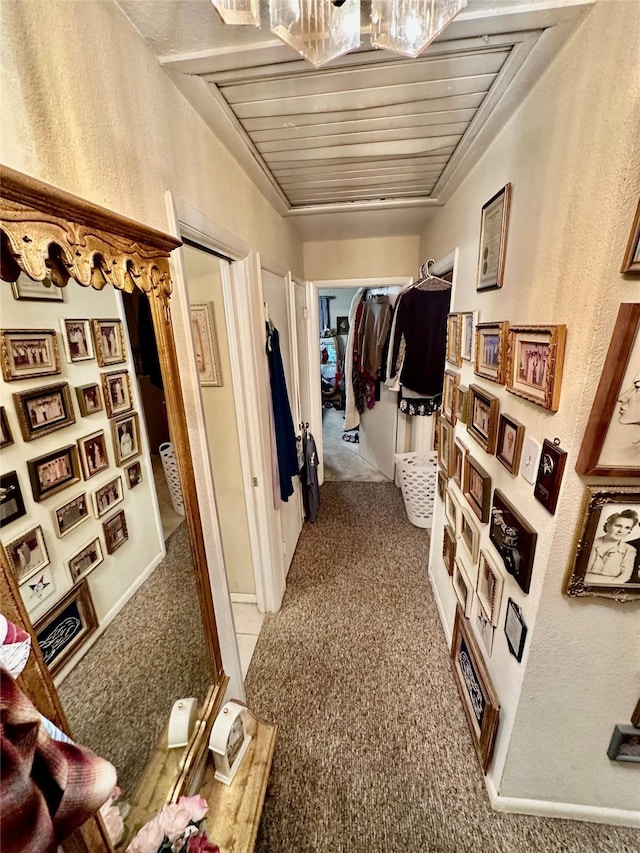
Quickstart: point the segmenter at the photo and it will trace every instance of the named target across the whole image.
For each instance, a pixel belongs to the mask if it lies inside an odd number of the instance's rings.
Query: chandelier
[[[361,21],[360,0],[269,0],[269,19],[271,31],[317,68],[361,46]],[[370,33],[372,46],[412,57],[417,56],[438,36],[467,4],[468,0],[370,0]],[[260,26],[260,0],[210,0],[225,23]]]

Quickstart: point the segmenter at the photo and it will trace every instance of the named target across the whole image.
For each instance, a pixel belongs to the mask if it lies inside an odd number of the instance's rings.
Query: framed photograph
[[[635,275],[640,275],[640,200],[639,200],[622,264],[620,272],[624,274]]]
[[[469,417],[470,395],[468,387],[458,384],[454,389],[454,411],[456,419],[466,424],[468,423]]]
[[[76,393],[80,411],[82,416],[85,417],[103,410],[102,400],[99,387],[97,383],[88,383],[90,384],[76,387]]]
[[[462,328],[461,321],[462,315],[458,313],[449,313],[447,319],[447,329],[446,358],[447,362],[459,368],[462,364],[461,343]]]
[[[491,477],[468,453],[464,461],[463,493],[475,515],[483,523],[489,521],[491,494]]]
[[[9,542],[3,545],[6,557],[10,567],[19,585],[25,582],[37,572],[49,565],[50,561],[45,542],[42,527],[38,525],[33,527]]]
[[[64,302],[64,293],[63,289],[55,286],[50,278],[46,277],[41,281],[35,280],[31,278],[25,273],[21,272],[18,279],[12,283],[12,288],[14,299],[19,300]]]
[[[116,461],[116,465],[121,466],[125,462],[138,456],[141,452],[139,421],[137,413],[133,413],[112,421],[112,433],[114,449]]]
[[[491,508],[490,539],[496,548],[507,572],[513,576],[523,592],[528,594],[530,588],[531,578],[537,540],[537,534],[497,488],[493,496],[493,503]]]
[[[349,321],[348,316],[340,316],[336,318],[336,333],[339,335],[348,335],[349,331]]]
[[[452,528],[448,523],[444,526],[443,549],[443,560],[449,576],[453,576],[455,555],[456,555],[456,539],[455,534]]]
[[[124,510],[121,510],[112,516],[103,523],[103,530],[108,554],[112,554],[128,540],[128,532]]]
[[[70,445],[28,461],[27,462],[34,501],[38,502],[64,489],[80,480],[80,468],[77,447],[73,445]]]
[[[536,481],[534,487],[534,496],[551,514],[555,514],[556,507],[567,457],[567,453],[560,448],[556,443],[545,439],[543,443]]]
[[[624,601],[640,598],[640,489],[636,487],[610,487],[606,489],[587,488],[582,503],[580,519],[567,572],[564,590],[569,596],[595,596]]]
[[[492,653],[495,629],[487,615],[480,601],[478,599],[476,613],[476,625],[480,638],[488,657],[490,657]]]
[[[5,474],[0,475],[0,527],[3,527],[22,517],[26,514],[25,506],[16,470]]]
[[[11,445],[14,443],[11,431],[6,414],[5,406],[0,406],[0,448],[6,447]]]
[[[56,592],[56,587],[50,565],[35,574],[25,583],[19,587],[22,598],[30,616],[40,609],[42,604]]]
[[[56,332],[52,330],[0,330],[0,347],[3,376],[6,381],[10,381],[41,376],[60,374],[60,364]]]
[[[62,332],[62,336],[67,360],[71,363],[93,360],[95,356],[92,336],[91,331],[91,322],[87,319],[74,319],[62,318],[60,321]]]
[[[527,633],[527,628],[522,615],[522,610],[513,599],[509,598],[507,604],[504,627],[504,631],[510,653],[515,657],[518,662],[521,662]]]
[[[473,586],[463,563],[457,555],[454,560],[453,585],[455,593],[465,618],[471,618],[473,595]]]
[[[473,384],[469,386],[470,398],[470,404],[469,420],[467,424],[467,430],[486,452],[490,454],[494,453],[496,444],[499,410],[499,403],[498,398],[485,391],[482,387]]]
[[[451,460],[454,431],[452,424],[443,416],[438,419],[438,445],[437,449],[438,457],[438,461],[445,475],[449,478],[451,471]]]
[[[470,312],[463,312],[460,314],[461,320],[461,358],[466,361],[473,362],[475,354],[475,328],[478,322],[479,311],[472,311]]]
[[[576,472],[586,476],[602,476],[622,478],[640,477],[640,303],[622,303],[619,309],[611,340],[576,464]]]
[[[51,433],[76,422],[71,395],[68,383],[64,382],[12,394],[22,434],[25,441],[30,441]]]
[[[81,461],[84,480],[87,480],[110,467],[107,451],[104,430],[100,430],[80,439],[77,443]]]
[[[87,575],[104,560],[100,539],[96,537],[86,544],[76,553],[67,560],[67,566],[74,584],[83,577]]]
[[[452,451],[451,478],[456,484],[461,491],[463,491],[464,461],[468,452],[468,448],[460,439],[456,437],[453,442]]]
[[[86,492],[78,495],[53,511],[54,526],[57,536],[61,538],[72,530],[89,517],[89,510]]]
[[[455,406],[456,402],[456,390],[459,386],[460,378],[459,374],[449,370],[444,370],[442,408],[442,410],[445,416],[454,427],[456,420]]]
[[[467,552],[469,559],[474,566],[478,560],[480,540],[480,530],[472,514],[464,507],[461,508],[460,539]]]
[[[509,337],[506,386],[508,391],[552,411],[557,411],[559,403],[566,337],[566,326],[562,325],[545,326],[510,327]]]
[[[97,627],[98,623],[87,583],[83,581],[71,589],[62,599],[35,624],[34,628],[37,641],[51,674],[55,675],[69,659],[87,640]]]
[[[460,502],[450,483],[449,482],[445,495],[445,514],[447,519],[453,530],[456,539],[460,534],[461,513],[462,509]]]
[[[444,502],[445,498],[445,493],[447,482],[447,478],[440,468],[437,473],[437,490],[439,499]]]
[[[511,185],[509,182],[482,206],[478,267],[476,291],[482,291],[502,287],[503,283],[505,262],[507,233],[511,192]]]
[[[122,479],[121,475],[114,478],[114,479],[97,489],[93,496],[95,515],[97,519],[106,514],[110,509],[122,501],[124,497]]]
[[[199,380],[202,386],[223,386],[215,327],[215,321],[213,307],[213,302],[191,304],[191,315],[193,336]]]
[[[480,652],[459,607],[455,618],[451,655],[455,678],[480,765],[485,775],[489,768],[499,723],[500,704]]]
[[[141,466],[140,462],[137,461],[125,468],[126,481],[129,489],[133,489],[143,481]]]
[[[609,760],[623,762],[640,763],[640,728],[627,725],[616,725],[607,751]]]
[[[93,319],[91,322],[95,349],[99,366],[103,367],[125,362],[126,358],[126,351],[122,321],[118,319]]]
[[[113,418],[130,411],[133,407],[133,402],[130,378],[127,370],[121,370],[102,374],[101,379],[106,410],[108,418]]]
[[[488,618],[493,626],[498,625],[504,579],[497,566],[486,551],[481,550],[479,556],[479,564],[477,584],[477,595]]]
[[[518,475],[525,432],[525,426],[513,418],[504,414],[500,414],[497,438],[496,451],[496,458],[512,475]]]
[[[476,327],[476,338],[474,371],[476,375],[501,384],[505,383],[507,345],[509,325],[506,321],[494,323],[479,323]]]

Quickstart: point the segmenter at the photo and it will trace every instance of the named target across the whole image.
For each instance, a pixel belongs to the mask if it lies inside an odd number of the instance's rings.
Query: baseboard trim
[[[244,603],[257,604],[257,594],[250,594],[238,593],[230,592],[230,598],[232,603]]]
[[[488,793],[492,808],[499,812],[530,815],[545,817],[615,825],[632,828],[640,828],[640,813],[628,810],[599,807],[569,803],[501,796],[498,792],[492,779],[485,777],[485,785]]]

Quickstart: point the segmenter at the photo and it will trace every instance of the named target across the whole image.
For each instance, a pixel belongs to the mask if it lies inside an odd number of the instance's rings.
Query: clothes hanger
[[[431,273],[428,266],[435,264],[435,259],[429,259],[420,267],[420,278],[415,282],[410,285],[410,287],[424,291],[441,291],[447,289],[451,289],[452,283]]]

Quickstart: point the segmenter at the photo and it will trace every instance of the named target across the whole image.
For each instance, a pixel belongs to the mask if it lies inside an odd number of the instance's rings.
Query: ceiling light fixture
[[[320,67],[342,55],[358,48],[361,43],[360,0],[269,0],[269,14],[271,31],[316,67]],[[467,4],[468,0],[370,0],[371,31],[372,46],[414,57],[423,51],[446,27]],[[211,0],[225,23],[259,25],[259,0]]]

